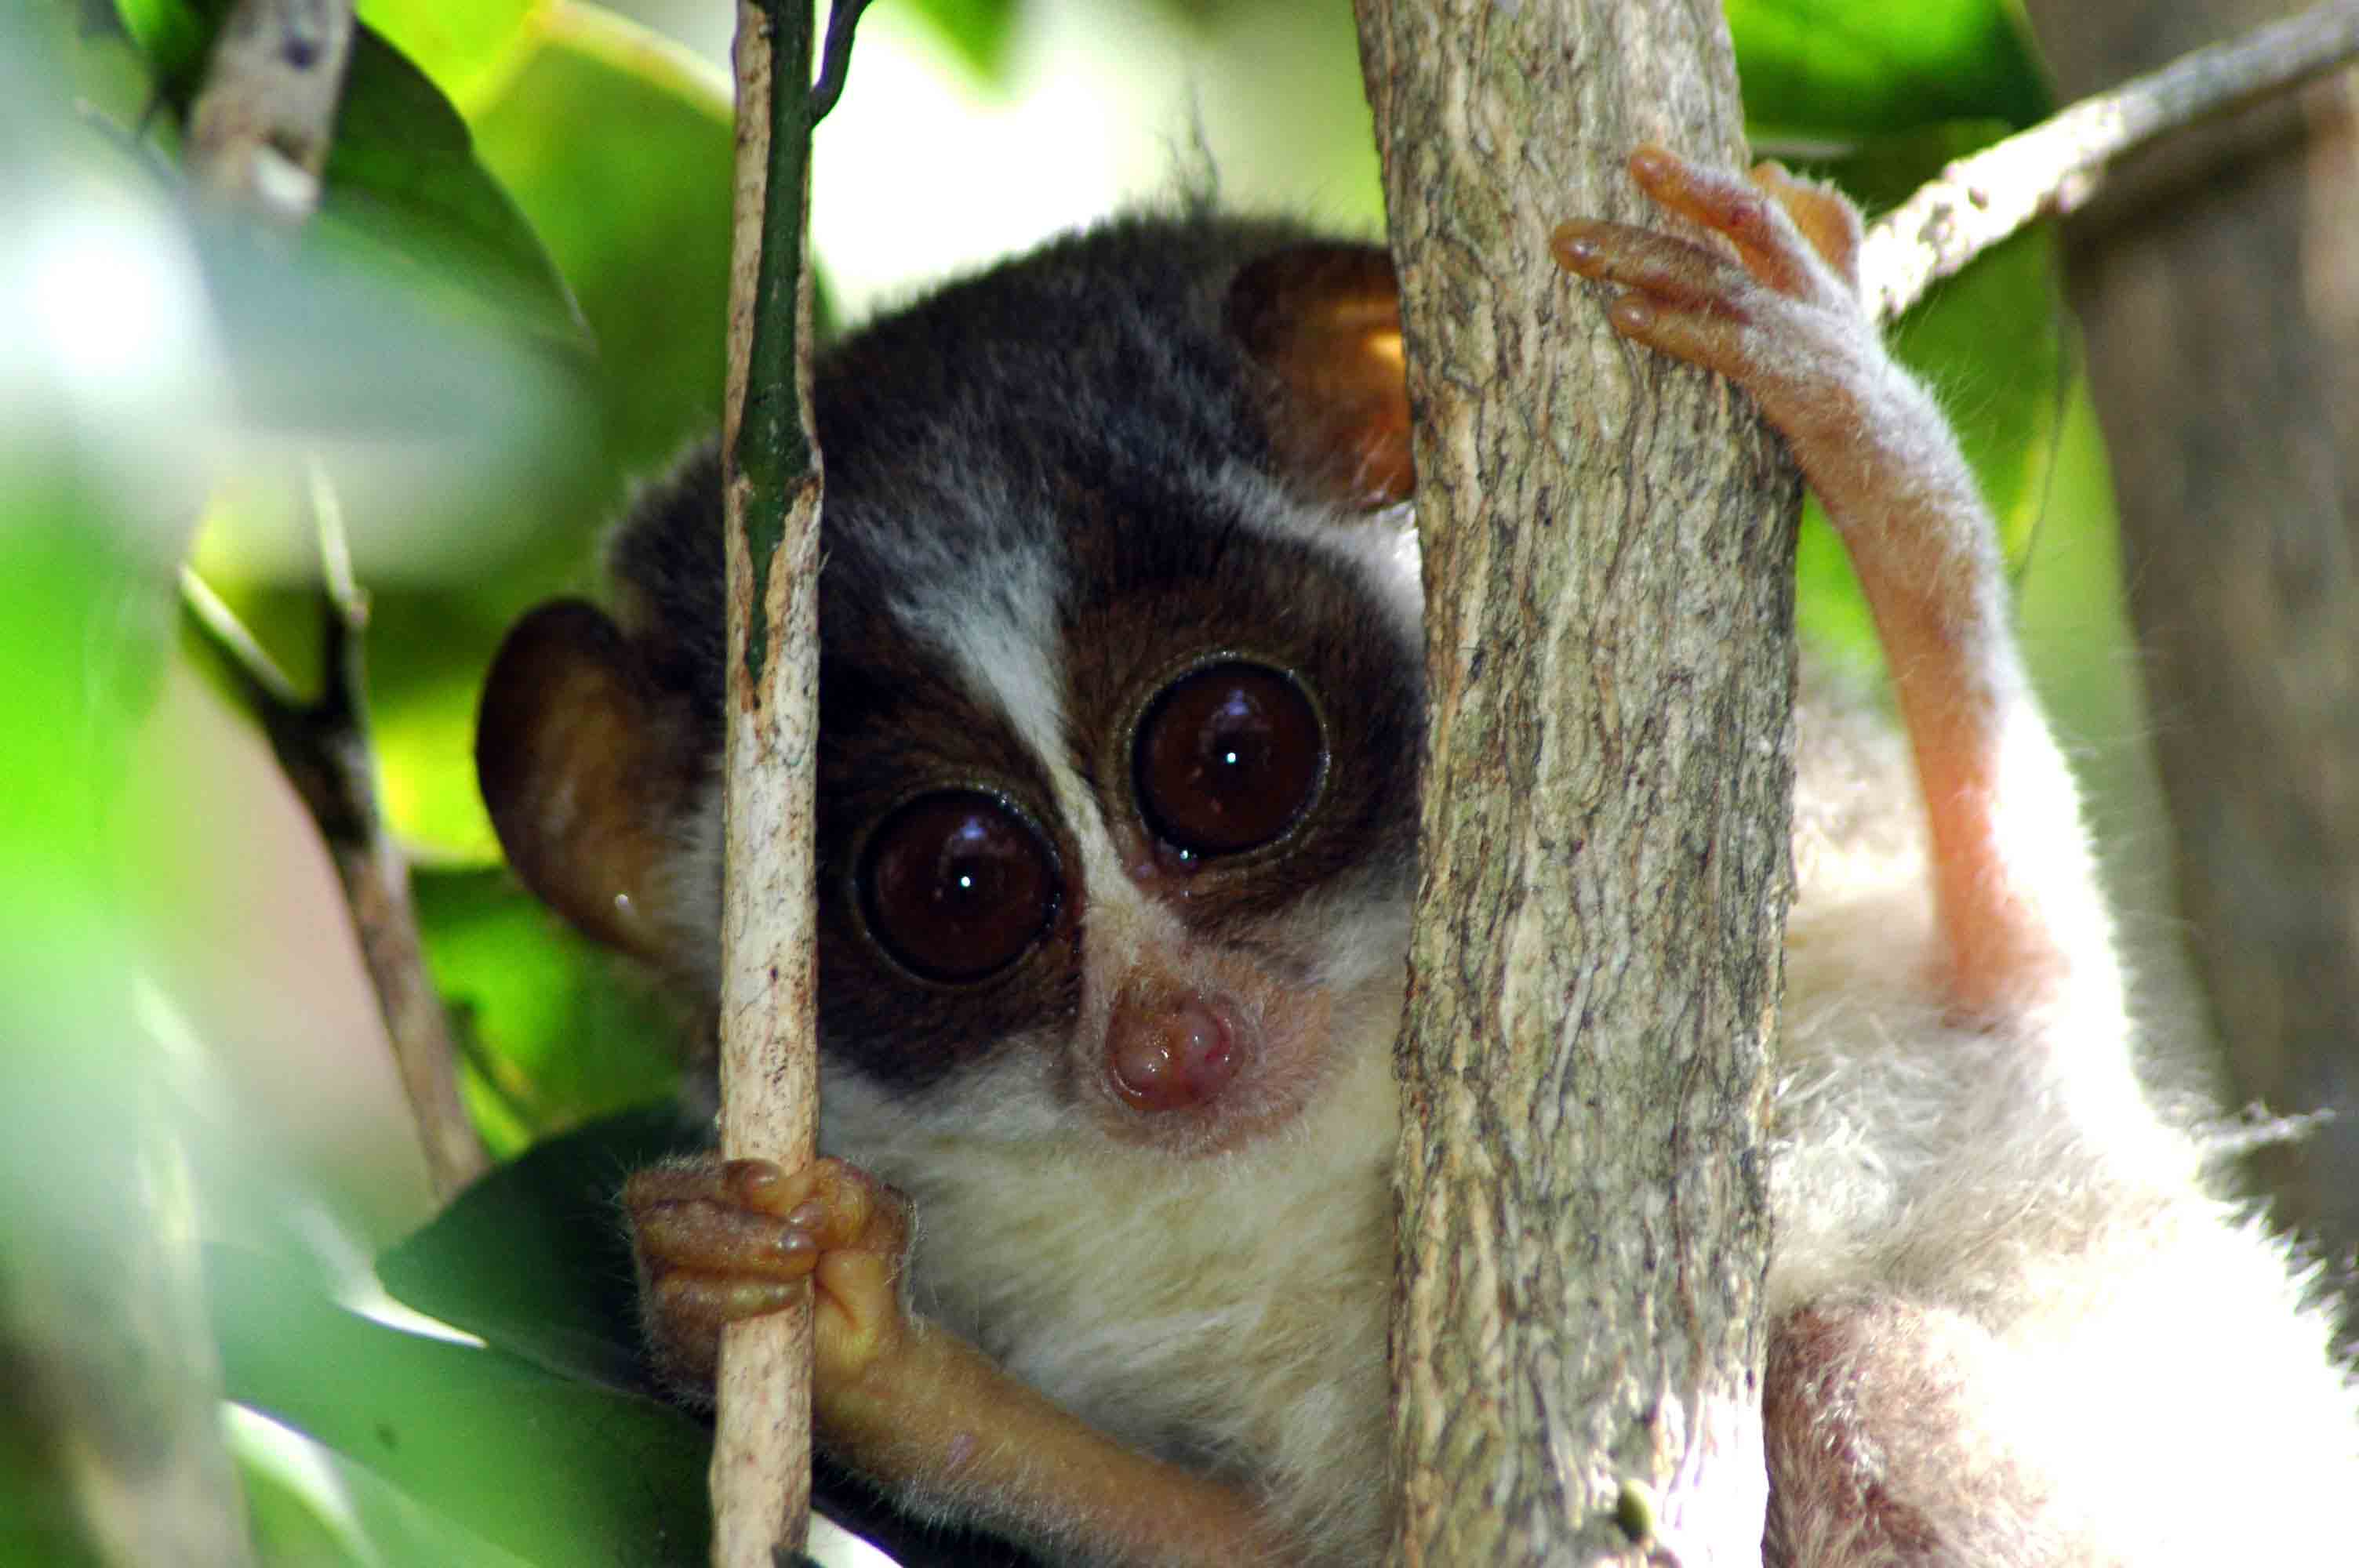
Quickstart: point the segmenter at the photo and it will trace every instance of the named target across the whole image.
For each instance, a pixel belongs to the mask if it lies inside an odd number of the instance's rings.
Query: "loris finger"
[[[1754,183],[1777,200],[1815,251],[1852,293],[1857,293],[1859,275],[1858,254],[1864,235],[1858,210],[1834,190],[1795,176],[1773,160],[1756,164],[1749,176]]]
[[[679,1333],[683,1335],[690,1325],[708,1337],[723,1325],[745,1321],[779,1311],[792,1303],[802,1286],[792,1281],[706,1274],[676,1270],[662,1276],[650,1286],[650,1310],[659,1322],[680,1326]]]
[[[1690,242],[1636,227],[1596,220],[1578,219],[1561,223],[1551,235],[1551,251],[1560,265],[1581,276],[1633,289],[1650,302],[1670,309],[1699,310],[1734,317],[1743,316],[1745,300],[1756,286],[1733,263]]]
[[[1559,263],[1583,276],[1629,288],[1609,305],[1609,319],[1622,335],[1767,394],[1779,384],[1761,354],[1768,337],[1757,330],[1767,316],[1782,327],[1799,308],[1768,293],[1731,263],[1679,239],[1618,224],[1577,220],[1559,227],[1552,245]]]
[[[672,1270],[783,1281],[802,1278],[830,1251],[869,1251],[896,1263],[908,1244],[908,1226],[906,1200],[854,1166],[829,1157],[790,1175],[766,1161],[702,1162],[656,1167],[634,1174],[623,1194],[638,1250],[652,1275],[659,1277]]]
[[[1775,191],[1751,178],[1692,162],[1655,146],[1636,149],[1627,165],[1635,180],[1657,203],[1727,238],[1734,246],[1745,269],[1759,282],[1784,296],[1823,303],[1828,280],[1812,245],[1785,209],[1784,196],[1807,189],[1788,178],[1781,181],[1786,189]]]
[[[637,1192],[625,1192],[636,1249],[651,1278],[660,1281],[679,1271],[719,1276],[787,1281],[805,1278],[817,1262],[822,1246],[810,1225],[734,1206],[724,1198],[701,1196],[647,1199]]]

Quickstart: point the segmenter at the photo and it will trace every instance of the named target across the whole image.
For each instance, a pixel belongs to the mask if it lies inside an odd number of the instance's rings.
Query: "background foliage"
[[[146,1182],[121,1212],[102,1203],[126,1159],[171,1173],[188,1195],[171,1220],[206,1246],[208,1299],[260,1557],[270,1564],[679,1563],[701,1560],[702,1431],[637,1387],[608,1195],[630,1162],[684,1136],[666,1101],[677,1018],[524,901],[501,867],[473,785],[469,730],[480,676],[506,624],[539,598],[593,588],[595,532],[626,493],[717,419],[731,152],[719,3],[645,6],[638,19],[577,0],[366,0],[324,205],[299,245],[272,245],[192,217],[177,166],[178,129],[220,8],[209,0],[117,0],[0,16],[0,775],[12,781],[0,843],[16,896],[0,910],[5,1025],[33,1081],[0,1116],[0,1229],[19,1280],[88,1227],[165,1222]],[[1335,0],[880,0],[817,157],[816,242],[829,297],[849,317],[1094,213],[1216,177],[1226,198],[1375,233],[1382,215],[1347,7]],[[384,789],[416,871],[432,967],[467,1040],[469,1100],[496,1152],[523,1158],[430,1229],[419,1166],[319,849],[245,724],[173,636],[176,566],[190,560],[299,679],[317,679],[315,554],[299,479],[316,461],[341,500],[373,606],[369,654]],[[2073,731],[2119,741],[2132,734],[2102,477],[2041,234],[1989,256],[1902,325],[1899,344],[1951,405],[2020,561],[2034,654]],[[1873,207],[1895,200],[1948,157],[2036,119],[2049,104],[2017,17],[2001,0],[1730,0],[1750,115],[1764,147],[1812,154]],[[27,1411],[0,1425],[0,1563],[87,1561],[86,1544],[44,1475],[51,1438]],[[1822,528],[1805,540],[1804,622],[1838,656],[1872,657],[1843,567]],[[491,1343],[420,1337],[375,1287],[386,1286]],[[2124,800],[2125,746],[2092,750],[2101,802]]]

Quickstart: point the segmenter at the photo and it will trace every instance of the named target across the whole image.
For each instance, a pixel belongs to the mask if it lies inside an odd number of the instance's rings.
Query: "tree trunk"
[[[2068,281],[2088,338],[2091,382],[2114,462],[2129,602],[2140,641],[2161,773],[2175,823],[2177,867],[2188,938],[2223,1037],[2233,1093],[2279,1113],[2340,1111],[2299,1141],[2266,1149],[2256,1162],[2281,1218],[2302,1228],[2346,1269],[2359,1242],[2359,150],[2349,74],[2168,143],[2125,170],[2106,198],[2067,226]],[[2033,0],[2030,9],[2064,93],[2073,96],[2278,16],[2279,0]]]
[[[1767,1238],[1761,1122],[1789,883],[1791,540],[1798,492],[1749,410],[1705,375],[1618,342],[1593,295],[1552,267],[1546,238],[1574,213],[1647,221],[1622,164],[1647,139],[1733,161],[1742,147],[1732,56],[1717,6],[1585,0],[1507,6],[1464,0],[1361,0],[1359,26],[1403,296],[1425,568],[1431,728],[1423,791],[1423,869],[1401,1061],[1405,1109],[1397,1185],[1402,1254],[1393,1316],[1397,1563],[1602,1562],[1651,1536],[1690,1563],[1757,1561],[1766,1489],[1756,1397]]]

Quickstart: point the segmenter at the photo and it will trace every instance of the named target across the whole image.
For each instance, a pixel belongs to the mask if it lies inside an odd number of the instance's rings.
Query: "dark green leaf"
[[[687,440],[717,429],[722,383],[734,146],[726,85],[665,42],[587,7],[568,5],[540,23],[534,47],[473,122],[478,155],[510,191],[573,288],[600,348],[612,460],[623,473],[643,473],[669,460]]]
[[[383,253],[454,298],[466,300],[495,320],[541,334],[556,344],[587,349],[584,325],[556,266],[506,193],[476,159],[468,127],[439,89],[379,36],[363,26],[357,29],[315,232],[347,244]]]
[[[708,1534],[704,1483],[710,1440],[699,1422],[663,1403],[559,1377],[512,1355],[401,1332],[357,1315],[318,1295],[301,1275],[255,1255],[218,1249],[208,1254],[207,1289],[229,1398],[270,1415],[394,1482],[414,1498],[532,1563],[647,1568],[702,1563]]]
[[[378,1277],[398,1300],[538,1365],[621,1390],[649,1387],[641,1355],[634,1267],[616,1198],[630,1171],[701,1146],[703,1130],[668,1105],[618,1116],[538,1147],[481,1177],[430,1224],[378,1258]]]
[[[1003,81],[1018,19],[1018,0],[918,0],[917,9],[978,76],[995,84]],[[853,49],[853,78],[856,82],[858,49]]]
[[[147,60],[157,81],[177,101],[192,86],[206,59],[216,25],[224,6],[222,0],[115,0],[114,12],[134,45]]]
[[[429,76],[455,102],[463,106],[513,65],[521,51],[529,47],[529,23],[541,0],[359,0],[356,15]]]
[[[690,442],[718,428],[734,141],[724,81],[671,45],[588,5],[536,8],[500,70],[472,104],[474,152],[510,193],[572,287],[598,348],[593,387],[602,438],[596,452],[573,471],[548,475],[538,494],[513,498],[502,518],[511,547],[463,575],[413,587],[377,581],[372,632],[374,703],[390,808],[403,836],[449,855],[485,860],[496,851],[473,784],[473,710],[483,671],[506,626],[538,599],[592,587],[593,539],[634,481],[656,473]]]

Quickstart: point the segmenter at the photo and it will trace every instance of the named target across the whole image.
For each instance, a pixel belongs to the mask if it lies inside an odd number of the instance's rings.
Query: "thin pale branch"
[[[239,0],[217,33],[206,81],[190,114],[187,161],[192,181],[203,191],[289,228],[303,223],[317,204],[354,28],[352,0]]]
[[[487,1168],[488,1156],[461,1098],[447,1013],[426,966],[411,899],[407,861],[383,819],[376,797],[373,745],[367,720],[364,662],[365,597],[353,580],[339,504],[325,474],[313,465],[310,490],[326,579],[320,608],[325,677],[320,697],[307,701],[231,611],[193,572],[184,569],[180,582],[184,622],[215,655],[260,725],[282,769],[321,834],[341,886],[413,1117],[434,1192],[447,1198]]]
[[[810,8],[793,0],[740,0],[736,45],[738,148],[723,436],[729,650],[725,737],[721,1083],[723,1153],[800,1168],[815,1155],[817,1093],[812,845],[819,457],[810,416],[810,281],[804,257],[810,128],[821,108],[809,91],[813,47]],[[714,1512],[713,1562],[727,1568],[767,1568],[801,1551],[810,1525],[810,1304],[807,1294],[794,1309],[729,1327],[723,1336],[711,1483]],[[858,4],[839,0],[829,24],[829,93],[840,89]]]
[[[1952,164],[1904,203],[1871,224],[1861,254],[1867,300],[1878,319],[1892,319],[1920,298],[1929,287],[2041,216],[2072,211],[2095,194],[2108,164],[2166,134],[2288,90],[2347,64],[2359,54],[2359,0],[2334,0],[2235,39],[2193,52],[2168,67],[2074,105],[2038,125]]]

